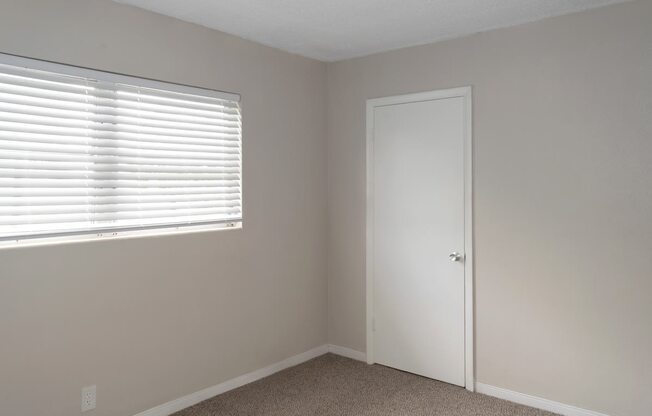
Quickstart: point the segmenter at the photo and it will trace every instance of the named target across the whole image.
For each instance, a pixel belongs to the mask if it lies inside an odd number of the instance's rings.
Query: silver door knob
[[[458,262],[462,261],[463,256],[459,253],[457,252],[453,252],[449,255],[449,259],[454,262]]]

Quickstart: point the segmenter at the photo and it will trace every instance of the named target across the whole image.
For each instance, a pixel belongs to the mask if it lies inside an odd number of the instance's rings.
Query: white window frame
[[[0,64],[3,64],[77,77],[87,78],[99,81],[168,91],[210,97],[238,102],[242,106],[240,94],[170,82],[93,69],[4,53],[0,53]],[[190,224],[166,225],[160,225],[118,229],[78,231],[69,233],[63,232],[44,235],[30,236],[20,236],[15,238],[0,240],[0,249],[5,248],[56,244],[122,238],[147,237],[224,230],[242,229],[243,220],[238,221]],[[244,217],[243,196],[241,190],[241,203],[242,217]],[[240,171],[242,175],[242,152],[240,158]]]

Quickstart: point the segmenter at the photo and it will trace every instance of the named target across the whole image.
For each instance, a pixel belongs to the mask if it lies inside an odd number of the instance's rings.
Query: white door
[[[435,99],[373,107],[373,130],[371,139],[373,148],[373,181],[371,192],[373,211],[373,309],[372,332],[375,362],[409,372],[461,386],[465,386],[465,272],[464,267],[465,231],[465,97]]]

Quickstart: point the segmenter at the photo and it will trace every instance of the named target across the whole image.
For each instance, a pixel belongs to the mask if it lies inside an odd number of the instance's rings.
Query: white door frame
[[[373,325],[374,307],[373,303],[374,261],[373,241],[374,231],[374,197],[373,193],[374,185],[374,108],[383,106],[458,97],[464,98],[465,102],[464,161],[464,198],[465,202],[464,223],[464,238],[465,260],[464,281],[465,292],[464,297],[465,347],[465,388],[470,391],[474,391],[474,303],[473,216],[472,210],[473,206],[472,175],[473,171],[472,124],[472,86],[463,87],[372,99],[367,100],[366,109],[366,196],[366,312],[366,357],[369,364],[374,364]]]

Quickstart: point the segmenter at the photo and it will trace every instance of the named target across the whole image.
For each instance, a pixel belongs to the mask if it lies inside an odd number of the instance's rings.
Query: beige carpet
[[[175,414],[175,416],[312,416],[349,415],[374,416],[404,415],[469,416],[551,416],[552,414],[476,393],[471,393],[462,388],[378,365],[370,365],[331,354],[326,354],[310,361],[210,399]]]

